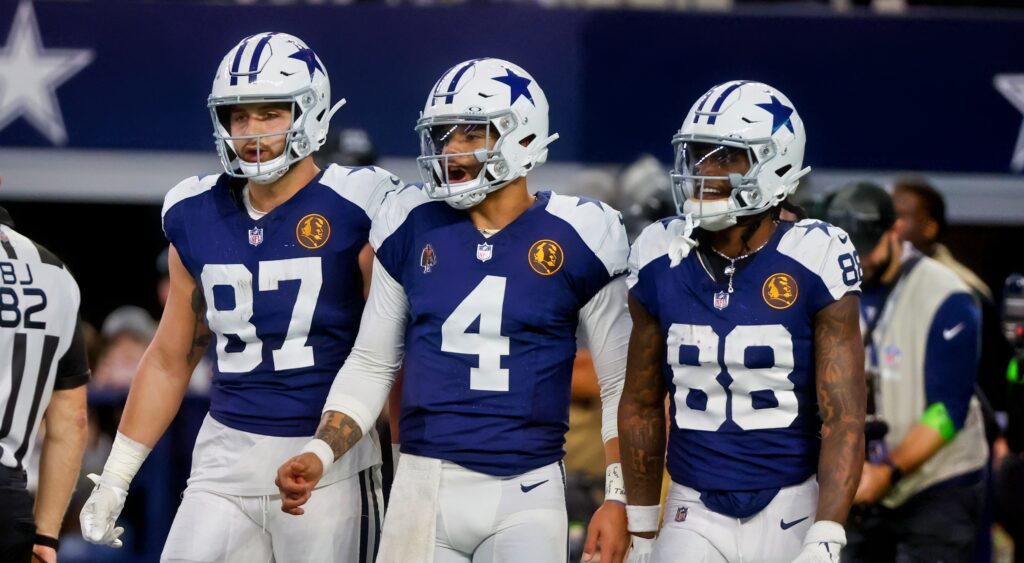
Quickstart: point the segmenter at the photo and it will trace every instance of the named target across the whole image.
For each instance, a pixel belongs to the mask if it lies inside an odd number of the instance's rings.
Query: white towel
[[[390,496],[391,502],[387,510],[383,526],[382,538],[377,563],[433,563],[435,549],[437,504],[442,462],[436,459],[407,454],[401,454]]]

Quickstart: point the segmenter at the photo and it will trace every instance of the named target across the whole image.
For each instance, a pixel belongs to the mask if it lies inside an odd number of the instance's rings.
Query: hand
[[[123,508],[127,495],[128,484],[113,476],[90,474],[86,476],[96,485],[86,502],[80,514],[81,531],[84,539],[92,543],[118,548],[122,547],[123,543],[119,538],[124,531],[123,527],[116,527],[116,520]]]
[[[793,563],[839,563],[840,560],[839,555],[841,546],[834,544],[822,542],[823,543],[806,544]]]
[[[323,464],[315,454],[307,452],[294,457],[287,461],[279,468],[275,482],[279,489],[282,499],[282,511],[294,515],[304,515],[304,510],[300,507],[308,501],[314,488],[323,475]]]
[[[655,542],[655,537],[644,537],[635,534],[631,536],[632,542],[632,546],[629,552],[627,563],[649,563]]]
[[[792,563],[840,563],[840,550],[847,544],[845,531],[842,525],[832,521],[822,520],[814,523],[808,530],[804,540],[804,548]]]
[[[880,501],[888,492],[890,488],[891,474],[891,469],[888,465],[880,464],[880,465],[865,463],[863,468],[859,485],[855,494],[854,504],[874,504]]]
[[[627,519],[624,505],[613,501],[605,501],[594,514],[589,525],[587,538],[584,547],[582,561],[589,562],[594,556],[595,552],[600,551],[602,563],[623,563],[629,543],[629,534],[627,530]]]
[[[33,563],[40,561],[47,563],[57,563],[57,551],[50,547],[39,545],[34,545],[32,553],[34,557],[33,559]]]

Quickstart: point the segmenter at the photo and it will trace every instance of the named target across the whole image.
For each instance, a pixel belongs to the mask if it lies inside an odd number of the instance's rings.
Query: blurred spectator
[[[113,310],[104,321],[100,331],[105,343],[96,364],[95,378],[91,387],[99,389],[117,389],[128,390],[137,367],[156,330],[156,323],[146,310],[136,306],[126,305]]]
[[[655,221],[675,215],[677,211],[673,201],[668,167],[651,155],[644,155],[624,169],[619,178],[619,195],[617,205],[622,213],[628,236],[631,241],[647,226]]]
[[[868,454],[847,528],[848,545],[843,554],[843,562],[918,561],[971,561],[983,504],[988,453],[979,401],[973,395],[977,366],[979,311],[966,285],[949,269],[902,243],[892,227],[894,214],[891,197],[877,185],[862,183],[840,188],[825,206],[825,219],[847,231],[860,255],[863,268],[862,316],[870,384],[868,402]]]
[[[587,197],[606,203],[615,205],[616,181],[613,174],[605,170],[597,168],[589,168],[574,173],[559,192],[563,195],[573,195]]]
[[[314,160],[319,168],[326,169],[330,164],[335,163],[344,166],[353,167],[372,166],[376,164],[378,159],[376,148],[366,131],[362,129],[352,128],[341,129],[337,134],[330,135],[322,148],[314,154]]]

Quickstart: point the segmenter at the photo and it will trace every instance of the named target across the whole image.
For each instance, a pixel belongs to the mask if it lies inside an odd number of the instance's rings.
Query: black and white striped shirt
[[[54,390],[70,389],[86,383],[90,375],[86,359],[84,339],[78,321],[80,298],[78,285],[63,263],[50,252],[14,230],[9,214],[0,207],[0,465],[19,470],[23,469],[23,461],[33,444],[40,422]]]

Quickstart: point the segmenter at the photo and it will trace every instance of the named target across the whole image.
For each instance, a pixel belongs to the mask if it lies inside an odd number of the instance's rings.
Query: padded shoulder
[[[374,219],[388,193],[400,187],[402,183],[400,179],[386,170],[372,166],[362,167],[347,167],[331,164],[321,177],[320,183],[330,188],[339,195],[362,209],[370,220]]]
[[[546,211],[568,223],[578,234],[587,246],[603,264],[611,277],[626,271],[629,248],[628,240],[621,215],[616,209],[595,199],[577,196],[564,196],[552,193],[546,206]]]

